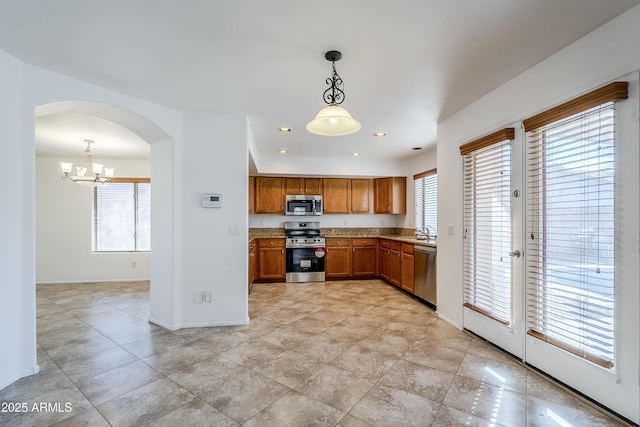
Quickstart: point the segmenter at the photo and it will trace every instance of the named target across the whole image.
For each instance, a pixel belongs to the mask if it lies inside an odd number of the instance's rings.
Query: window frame
[[[431,237],[436,238],[438,233],[437,212],[438,201],[437,198],[437,168],[434,168],[413,176],[414,182],[415,212],[414,210],[415,229],[423,230],[426,225],[435,229],[436,235]],[[435,192],[429,200],[425,197],[424,190],[428,180],[432,180],[435,179]],[[421,214],[420,221],[418,218],[419,214],[418,205],[418,184],[421,179],[422,181],[423,194],[421,198],[422,202],[422,206],[420,210]],[[435,224],[425,224],[426,216],[427,218],[426,211],[431,212],[433,216],[436,220]],[[422,228],[419,227],[419,223],[422,224]],[[429,188],[434,184],[430,184]]]
[[[151,249],[149,244],[149,249],[139,249],[140,240],[139,225],[139,209],[140,201],[138,188],[140,184],[149,184],[148,196],[149,210],[147,214],[150,223],[150,209],[151,190],[150,186],[151,182],[150,178],[113,178],[110,183],[92,187],[91,198],[92,203],[91,216],[92,232],[91,253],[149,253]],[[133,219],[133,250],[123,249],[114,249],[112,250],[98,249],[99,245],[98,238],[99,240],[99,202],[98,189],[104,185],[112,185],[116,184],[133,184],[133,191],[134,203],[132,211]],[[150,229],[146,232],[150,235]]]

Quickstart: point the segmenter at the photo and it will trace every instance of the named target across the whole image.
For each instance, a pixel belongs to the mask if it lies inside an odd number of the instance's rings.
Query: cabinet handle
[[[270,245],[273,245],[273,241],[270,241]]]
[[[352,251],[355,252],[355,248],[353,248]]]

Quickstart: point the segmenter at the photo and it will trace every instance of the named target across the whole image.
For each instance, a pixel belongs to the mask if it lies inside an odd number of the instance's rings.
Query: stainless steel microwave
[[[322,203],[322,195],[286,195],[285,202],[285,215],[310,216],[322,215],[323,210]]]

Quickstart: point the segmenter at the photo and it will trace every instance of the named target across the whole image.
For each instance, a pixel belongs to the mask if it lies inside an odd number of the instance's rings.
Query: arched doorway
[[[90,253],[90,224],[82,232],[75,242],[66,242],[70,251],[79,253],[66,253],[61,249],[69,235],[51,233],[45,237],[45,229],[51,229],[52,201],[56,204],[58,213],[65,223],[90,221],[90,216],[75,207],[74,200],[85,197],[88,192],[74,187],[58,200],[51,200],[53,196],[45,191],[41,201],[36,188],[36,280],[52,282],[70,280],[62,274],[65,256],[81,265],[75,281],[123,280],[129,274],[133,278],[147,270],[147,277],[151,278],[150,320],[168,328],[174,325],[172,228],[166,225],[172,223],[172,149],[173,140],[163,129],[137,113],[109,104],[87,101],[61,101],[38,106],[35,110],[36,140],[36,152],[37,156],[64,157],[74,152],[76,160],[84,147],[77,144],[84,139],[95,139],[101,151],[105,154],[104,163],[124,155],[116,153],[121,149],[129,159],[121,161],[120,176],[132,175],[132,170],[146,169],[153,182],[151,194],[151,254],[123,254],[109,259],[111,264],[97,261]],[[59,162],[49,159],[44,161],[37,160],[36,174],[47,173],[46,180],[41,180],[51,185],[62,185],[52,171],[60,175]],[[114,275],[114,265],[131,267],[130,271]],[[48,220],[49,226],[40,228],[38,223],[47,224]],[[46,271],[47,277],[37,277]],[[123,140],[129,140],[126,144],[118,144]],[[86,199],[82,199],[84,205],[86,210]],[[61,141],[66,144],[66,148],[61,146]]]

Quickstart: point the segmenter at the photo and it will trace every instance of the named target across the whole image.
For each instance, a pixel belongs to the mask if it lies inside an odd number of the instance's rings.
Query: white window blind
[[[509,256],[511,245],[511,220],[510,191],[511,167],[511,142],[504,140],[464,154],[464,306],[507,325],[511,323],[511,260]]]
[[[598,106],[542,126],[528,133],[527,150],[528,185],[527,246],[527,333],[605,367],[612,367],[615,358],[614,333],[615,319],[616,169],[615,146],[615,102],[607,102]]]
[[[116,182],[94,187],[93,195],[93,251],[99,252],[120,251],[150,251],[150,184],[134,182]]]
[[[428,228],[431,236],[436,238],[437,232],[437,173],[433,170],[432,173],[419,174],[414,177],[415,189],[415,225],[418,230],[425,230]]]

